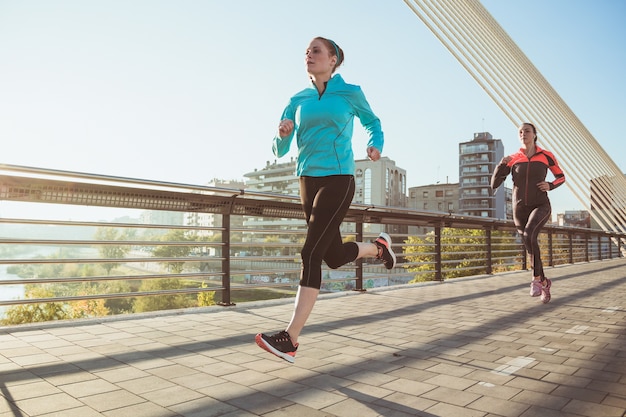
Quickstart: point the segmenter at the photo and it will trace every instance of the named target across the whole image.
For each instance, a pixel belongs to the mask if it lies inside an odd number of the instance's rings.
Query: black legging
[[[352,242],[343,243],[340,232],[340,226],[350,206],[355,190],[355,184],[353,175],[336,175],[323,177],[300,177],[300,196],[308,227],[306,239],[301,252],[302,266],[300,286],[320,289],[322,276],[321,269],[323,260],[330,268],[334,269],[353,261],[357,258],[359,249],[356,243]]]
[[[513,211],[513,219],[517,229],[522,238],[527,252],[530,254],[534,277],[541,277],[541,281],[545,279],[538,241],[538,236],[542,228],[551,217],[551,206],[549,202],[536,207],[517,204]]]

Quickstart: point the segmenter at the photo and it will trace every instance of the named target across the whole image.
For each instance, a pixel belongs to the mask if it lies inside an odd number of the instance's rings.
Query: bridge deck
[[[546,305],[528,295],[528,271],[453,281],[320,297],[302,337],[295,364],[289,364],[258,348],[253,341],[255,332],[282,330],[291,314],[292,300],[241,304],[231,308],[216,307],[179,312],[175,314],[133,315],[95,321],[64,322],[0,328],[0,417],[61,416],[65,417],[276,416],[388,416],[521,416],[625,416],[626,404],[626,260],[620,259],[547,269],[553,281],[553,301]]]

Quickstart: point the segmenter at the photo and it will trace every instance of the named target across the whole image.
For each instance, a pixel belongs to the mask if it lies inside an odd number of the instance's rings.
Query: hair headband
[[[336,54],[338,62],[339,62],[340,58],[341,59],[338,46],[337,45],[333,40],[329,39],[327,39],[332,45],[334,47]]]

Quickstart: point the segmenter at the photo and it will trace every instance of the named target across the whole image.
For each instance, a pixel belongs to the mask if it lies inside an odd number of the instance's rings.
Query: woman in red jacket
[[[491,186],[495,191],[510,173],[513,181],[513,217],[514,223],[523,241],[530,258],[533,271],[533,279],[530,286],[530,296],[540,296],[543,303],[549,302],[551,298],[550,289],[552,280],[545,278],[538,240],[538,236],[542,228],[551,217],[551,207],[547,192],[565,183],[565,176],[552,153],[537,146],[537,135],[535,126],[530,123],[523,123],[519,129],[519,136],[522,146],[517,153],[503,158],[492,175]],[[548,169],[553,175],[555,179],[551,182],[547,182],[546,178]]]

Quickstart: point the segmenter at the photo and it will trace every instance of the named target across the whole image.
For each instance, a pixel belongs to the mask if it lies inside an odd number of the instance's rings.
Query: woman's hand
[[[537,184],[538,187],[541,191],[546,192],[550,190],[550,185],[548,182],[542,181]]]
[[[279,123],[278,132],[279,136],[282,138],[290,135],[293,131],[294,126],[294,122],[292,120],[288,119],[284,119]]]
[[[367,152],[368,158],[372,161],[376,161],[380,159],[380,151],[374,147],[372,146],[371,146],[367,148]]]

